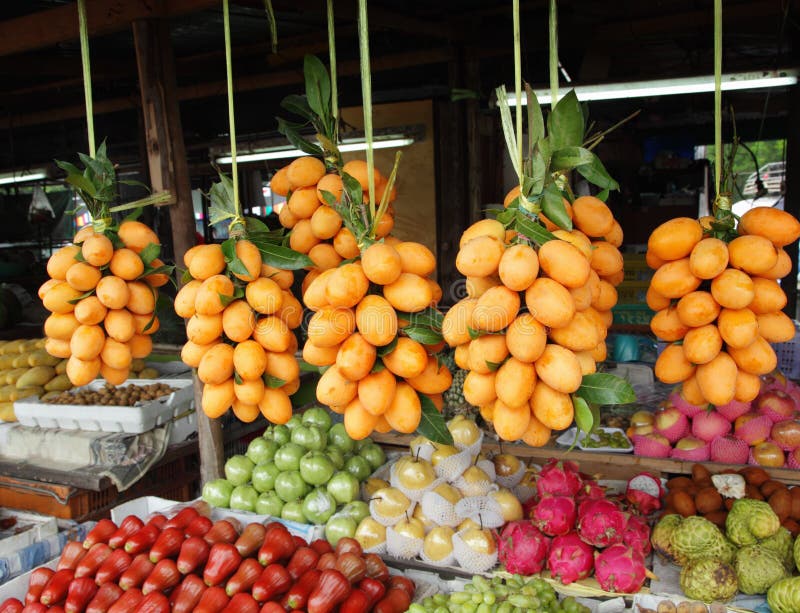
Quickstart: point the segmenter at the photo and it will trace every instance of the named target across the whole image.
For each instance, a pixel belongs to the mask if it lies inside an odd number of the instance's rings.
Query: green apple
[[[336,510],[337,504],[335,499],[323,488],[315,488],[304,497],[302,508],[304,516],[312,523],[319,525],[323,525],[329,520]]]
[[[358,525],[356,521],[351,517],[344,515],[337,514],[328,521],[325,528],[325,537],[334,548],[340,539],[345,537],[354,538]]]
[[[226,478],[235,486],[243,485],[249,482],[251,478],[252,471],[255,465],[249,458],[244,455],[234,455],[225,462],[224,469]]]
[[[366,438],[356,441],[354,441],[355,451],[359,451],[365,446],[372,444],[374,444],[374,442],[371,438],[367,437]]]
[[[315,426],[326,433],[331,427],[332,421],[330,413],[325,409],[321,407],[312,407],[304,412],[302,418],[302,424],[308,426]]]
[[[367,460],[360,456],[352,456],[345,464],[345,470],[354,476],[359,482],[365,480],[372,472],[372,468]]]
[[[299,445],[290,442],[283,445],[277,450],[273,460],[276,466],[282,471],[286,471],[299,470],[300,459],[307,451]]]
[[[351,453],[355,448],[355,442],[348,434],[343,423],[337,423],[331,427],[328,433],[328,439],[329,443],[338,447],[345,453]]]
[[[338,514],[346,515],[352,517],[358,524],[366,517],[370,516],[369,507],[367,503],[359,500],[355,500],[342,507]]]
[[[291,439],[293,443],[298,444],[309,450],[320,451],[324,450],[327,444],[327,433],[316,426],[307,426],[303,425],[292,430]]]
[[[303,504],[301,500],[287,502],[283,507],[280,517],[284,520],[305,524],[308,520],[303,513],[302,504]]]
[[[308,486],[302,477],[299,471],[287,471],[278,475],[275,480],[274,489],[278,496],[285,502],[290,502],[302,498],[308,491]]]
[[[202,493],[202,498],[211,505],[215,507],[228,508],[230,503],[231,495],[234,487],[227,479],[217,479],[208,482],[203,486]]]
[[[302,425],[302,419],[300,415],[296,414],[289,419],[285,425],[290,431]]]
[[[335,467],[333,463],[327,455],[320,451],[309,451],[300,459],[300,473],[305,482],[311,485],[317,486],[325,484],[330,480],[335,471]]]
[[[324,452],[334,464],[336,470],[341,470],[344,466],[346,460],[345,455],[340,448],[336,446],[328,445]]]
[[[234,488],[231,494],[230,501],[230,509],[254,512],[259,494],[251,485],[241,485]]]
[[[281,470],[276,466],[274,462],[268,462],[263,464],[259,464],[254,467],[251,477],[253,487],[260,493],[268,492],[274,489],[275,480],[280,473],[281,475]]]
[[[278,444],[273,440],[267,440],[262,437],[257,437],[250,442],[247,449],[246,455],[256,465],[265,463],[272,460],[278,448]]]
[[[267,515],[280,518],[284,503],[273,490],[269,492],[265,492],[260,494],[256,503],[255,512],[261,515]]]
[[[290,437],[291,433],[289,428],[285,425],[274,425],[272,428],[272,438],[279,446],[290,442]]]
[[[369,463],[373,471],[376,470],[386,462],[386,456],[381,447],[376,444],[362,446],[358,454],[362,457]]]
[[[327,490],[334,498],[338,503],[345,504],[350,503],[358,497],[360,489],[359,481],[352,473],[345,471],[341,471],[334,474],[327,483]]]

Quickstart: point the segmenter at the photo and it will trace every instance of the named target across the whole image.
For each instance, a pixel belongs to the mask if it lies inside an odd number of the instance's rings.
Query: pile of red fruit
[[[237,520],[230,518],[213,522],[191,505],[168,519],[164,514],[153,514],[146,523],[134,515],[126,517],[118,526],[108,518],[100,521],[83,542],[73,541],[66,544],[55,570],[43,567],[33,570],[24,603],[12,598],[0,604],[1,613],[37,613],[45,611],[65,613],[222,613],[284,613],[291,610],[312,613],[402,613],[407,610],[415,592],[414,582],[402,576],[391,577],[387,567],[377,555],[363,553],[357,540],[340,538],[335,549],[324,539],[309,543],[291,533],[277,521],[264,525],[252,522],[240,530]]]
[[[780,376],[765,378],[759,395],[751,402],[733,401],[710,410],[708,406],[694,405],[688,402],[678,390],[671,394],[665,407],[654,414],[651,424],[643,423],[633,428],[634,454],[652,457],[667,457],[694,462],[712,461],[731,464],[751,464],[772,467],[800,468],[800,421],[796,420],[800,406],[800,386]]]
[[[508,572],[526,575],[541,573],[546,567],[553,577],[566,585],[590,576],[593,572],[602,589],[609,592],[635,593],[641,588],[648,573],[644,559],[650,550],[650,526],[641,515],[625,512],[621,503],[611,499],[597,482],[581,474],[576,463],[551,461],[540,471],[536,484],[537,495],[525,504],[530,520],[509,522],[499,536],[499,558]]]

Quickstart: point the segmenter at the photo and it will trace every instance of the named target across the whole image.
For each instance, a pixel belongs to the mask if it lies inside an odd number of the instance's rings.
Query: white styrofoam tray
[[[30,576],[33,571],[31,570],[8,581],[0,586],[0,603],[11,598],[15,598],[23,602],[29,586]],[[39,566],[55,569],[59,558],[57,556],[48,562]]]
[[[249,523],[262,523],[270,521],[276,521],[285,525],[292,534],[302,537],[308,542],[324,537],[324,526],[309,524],[303,524],[270,516],[223,508],[211,507],[211,519],[215,521],[232,517],[239,521],[243,528]],[[177,506],[184,506],[191,503],[183,503],[152,496],[146,496],[131,500],[120,505],[111,510],[111,520],[119,524],[127,515],[135,515],[143,519],[156,512],[163,512]]]
[[[586,433],[582,431],[579,432],[576,427],[572,427],[559,436],[556,440],[557,444],[568,447],[572,445],[577,433],[578,439],[577,447],[583,451],[594,452],[629,453],[633,452],[633,446],[628,438],[629,448],[617,448],[604,446],[600,447],[592,447],[584,446],[583,442],[586,437]],[[624,435],[624,430],[618,428],[602,427],[597,428],[607,433],[622,432]]]
[[[55,517],[20,511],[0,508],[0,519],[14,517],[18,522],[6,532],[0,529],[0,557],[10,554],[41,540],[58,532],[58,525]]]
[[[177,389],[175,392],[157,399],[129,407],[98,405],[60,405],[40,402],[38,397],[31,397],[19,400],[14,403],[14,409],[19,423],[26,426],[48,428],[77,429],[89,431],[140,433],[148,431],[167,422],[190,409],[193,403],[193,394],[192,379],[177,379],[127,380],[120,388],[132,384],[143,386],[161,383]],[[97,390],[107,385],[104,380],[96,380],[85,386],[76,390],[88,389]]]

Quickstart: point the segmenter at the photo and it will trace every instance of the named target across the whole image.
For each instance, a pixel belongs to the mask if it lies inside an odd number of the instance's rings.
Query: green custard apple
[[[698,558],[688,562],[682,569],[680,575],[680,584],[684,593],[688,598],[703,601],[709,603],[715,601],[725,602],[733,598],[738,593],[738,583],[735,570],[731,565],[713,558]]]
[[[767,502],[750,499],[738,499],[733,503],[726,520],[726,532],[729,539],[737,546],[753,545],[757,543],[759,539],[765,539],[775,534],[780,527],[780,520]]]
[[[772,613],[797,613],[800,609],[800,577],[793,577],[779,580],[770,587],[767,593],[767,601]]]
[[[765,594],[773,584],[789,575],[784,563],[774,552],[759,545],[751,545],[740,548],[737,554],[734,567],[736,573],[740,591],[746,594]]]

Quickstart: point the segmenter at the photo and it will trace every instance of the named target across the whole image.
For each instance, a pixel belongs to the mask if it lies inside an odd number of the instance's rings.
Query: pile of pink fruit
[[[661,458],[671,457],[675,459],[696,462],[711,461],[732,464],[750,464],[770,467],[800,469],[800,422],[797,418],[800,410],[800,386],[779,375],[764,378],[760,395],[749,404],[735,401],[723,406],[698,406],[688,403],[678,389],[671,394],[664,406],[654,413],[640,412],[632,416],[630,432],[636,455]]]

